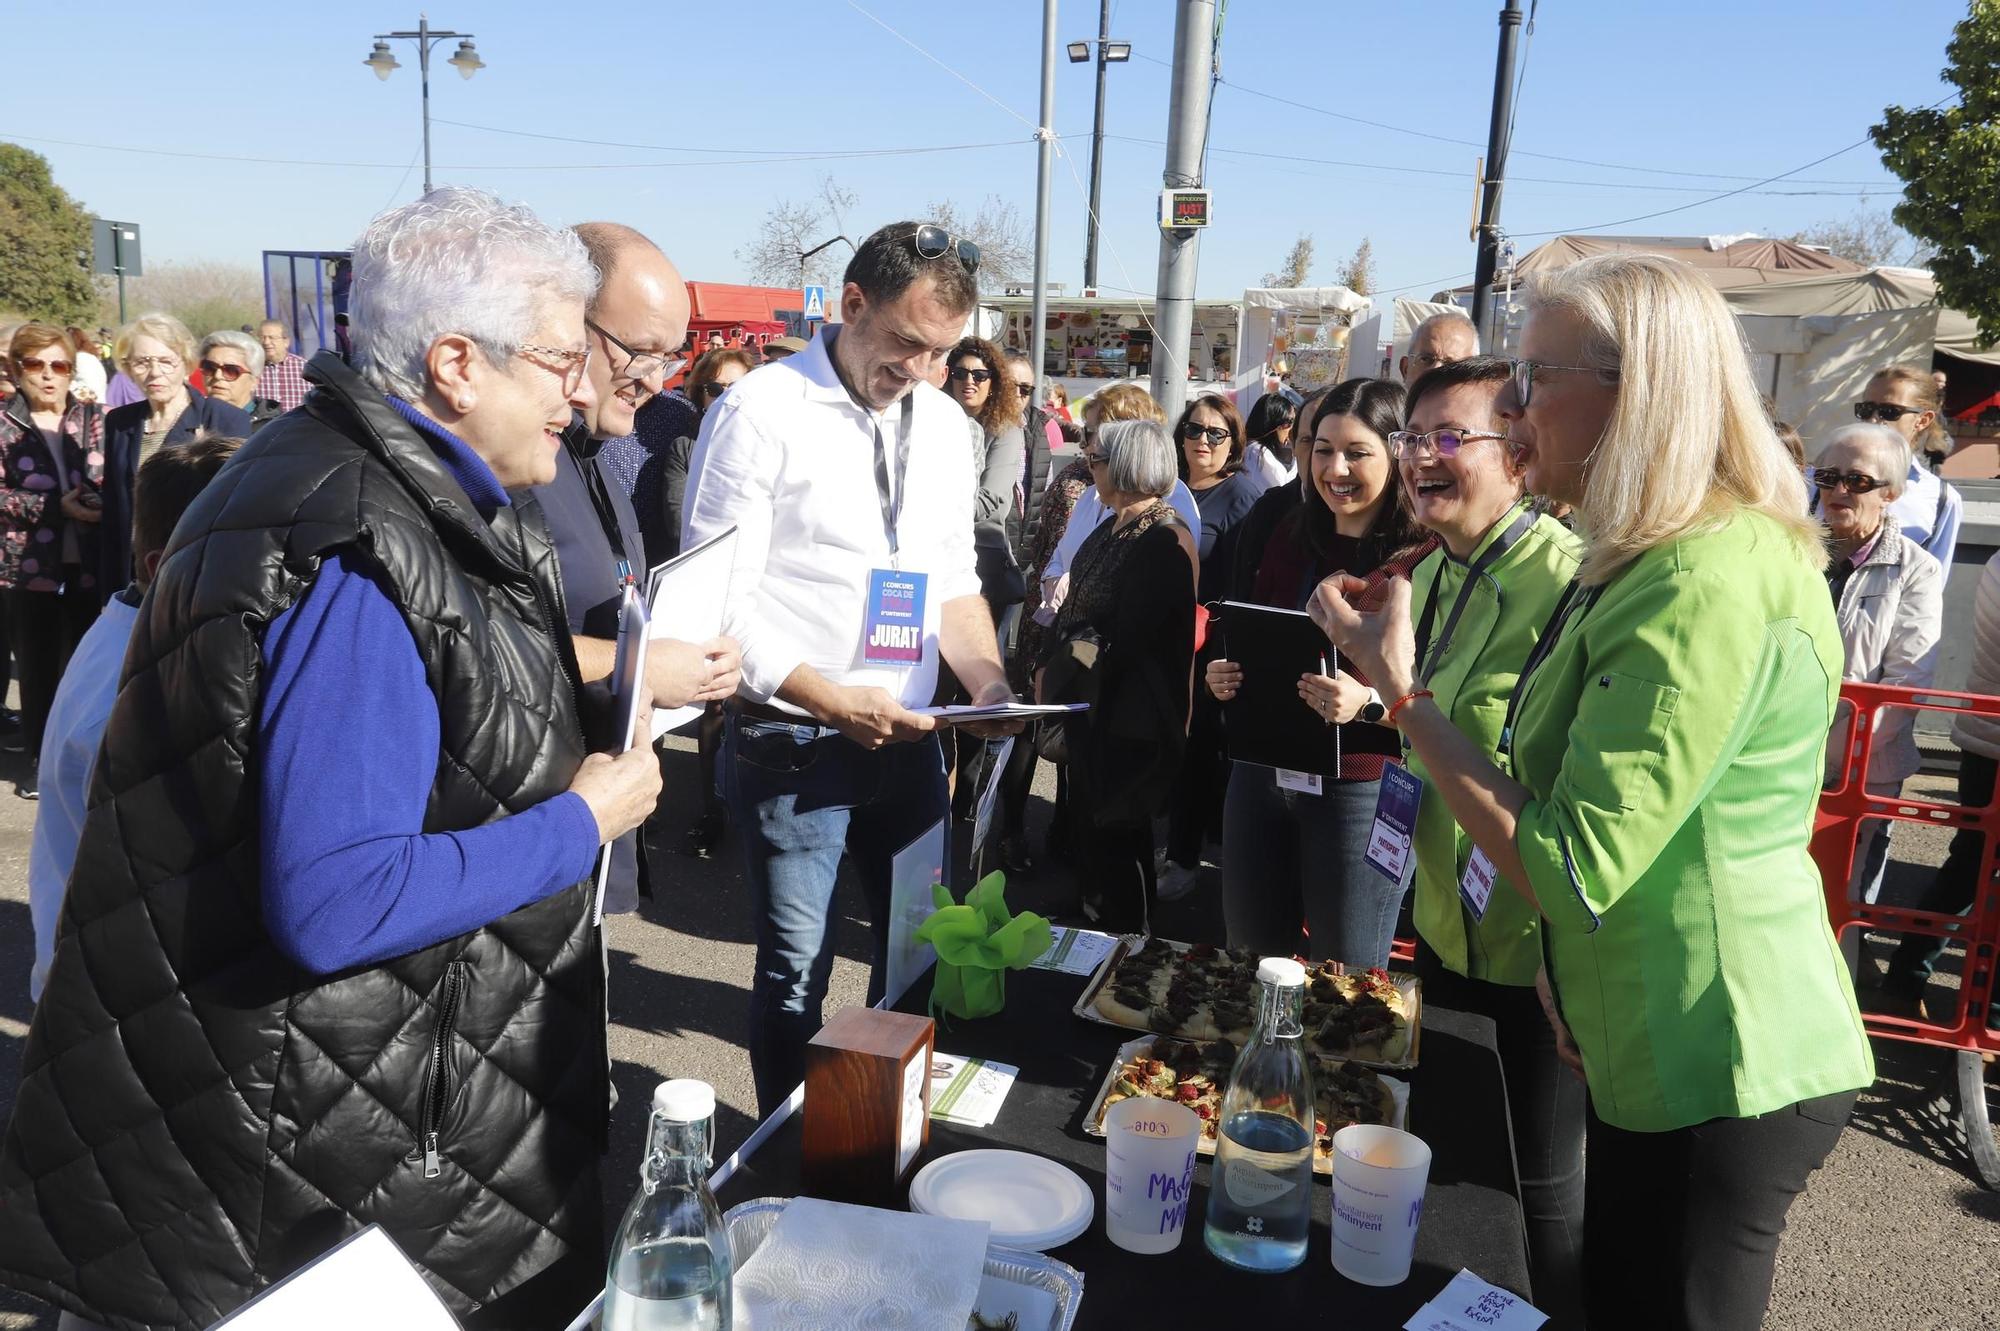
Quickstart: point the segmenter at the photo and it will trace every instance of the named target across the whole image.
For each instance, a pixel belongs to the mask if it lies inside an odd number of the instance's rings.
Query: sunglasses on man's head
[[[199,362],[199,367],[206,376],[218,376],[229,382],[234,382],[251,373],[246,365],[226,364],[205,359]]]
[[[1856,495],[1865,494],[1884,486],[1887,483],[1857,471],[1842,472],[1832,468],[1815,468],[1811,475],[1816,487],[1823,490],[1843,488]]]
[[[985,384],[993,377],[991,371],[983,369],[972,369],[958,365],[949,369],[947,375],[948,380],[963,382],[968,381],[974,384]]]
[[[46,360],[36,357],[21,357],[18,362],[22,370],[28,373],[37,373],[47,369],[59,376],[67,376],[73,373],[74,365],[69,360],[55,359]]]
[[[918,227],[911,238],[919,257],[929,260],[941,258],[955,250],[962,265],[968,273],[977,271],[981,255],[979,247],[971,241],[957,238],[937,224],[923,224]]]
[[[1864,400],[1854,403],[1854,413],[1857,419],[1864,422],[1894,422],[1902,417],[1926,409]]]

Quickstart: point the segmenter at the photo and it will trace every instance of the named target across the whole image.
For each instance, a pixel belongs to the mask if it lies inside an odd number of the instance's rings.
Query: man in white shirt
[[[744,840],[756,920],[757,956],[752,988],[750,1052],[762,1112],[776,1108],[803,1077],[805,1044],[817,1031],[834,952],[828,918],[841,859],[852,857],[869,906],[876,945],[869,1000],[881,996],[892,856],[948,814],[948,793],[934,720],[910,710],[931,703],[941,656],[978,703],[1011,697],[975,569],[963,411],[926,381],[955,344],[975,301],[977,249],[936,226],[905,222],[880,229],[859,247],[844,277],[841,324],[829,327],[805,351],[748,373],[707,413],[689,469],[683,549],[736,527],[737,550],[723,628],[742,648],[742,678],[725,741],[722,786]]]
[[[159,450],[140,467],[135,483],[134,584],[112,597],[74,650],[54,696],[40,754],[40,800],[30,846],[28,880],[35,949],[29,984],[31,1002],[39,1000],[53,957],[57,926],[68,880],[75,863],[93,767],[117,694],[126,650],[141,601],[181,514],[243,441],[220,436],[201,439],[180,448]]]

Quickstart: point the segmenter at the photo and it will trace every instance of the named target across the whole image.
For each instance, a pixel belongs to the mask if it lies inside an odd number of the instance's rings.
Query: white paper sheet
[[[394,1328],[398,1331],[459,1331],[460,1325],[407,1258],[379,1226],[369,1226],[220,1321],[210,1331],[351,1331],[356,1327]]]
[[[1448,1285],[1404,1324],[1406,1331],[1535,1331],[1548,1320],[1547,1315],[1520,1297],[1500,1289],[1462,1267]]]
[[[936,961],[935,949],[914,939],[915,932],[936,908],[932,887],[943,881],[946,858],[947,819],[940,820],[892,857],[890,909],[884,1005],[893,1005]]]
[[[767,1238],[734,1277],[734,1325],[737,1331],[839,1331],[865,1327],[873,1331],[964,1331],[981,1287],[989,1234],[988,1224],[868,1208],[802,1197],[791,1201]]]
[[[971,863],[976,874],[983,872],[982,856],[992,827],[1004,772],[1017,737],[1008,735],[998,746],[987,745],[983,754],[983,777],[977,801],[971,847]]]
[[[690,643],[706,642],[722,633],[723,615],[729,592],[737,542],[737,529],[733,527],[651,570],[647,580],[651,638],[668,638]],[[672,730],[697,718],[703,710],[700,704],[655,711],[651,736],[656,743]]]

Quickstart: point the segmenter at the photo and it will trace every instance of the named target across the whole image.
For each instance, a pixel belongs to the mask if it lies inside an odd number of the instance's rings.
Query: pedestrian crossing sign
[[[824,321],[826,317],[826,288],[822,285],[807,285],[802,288],[802,317],[806,320]]]

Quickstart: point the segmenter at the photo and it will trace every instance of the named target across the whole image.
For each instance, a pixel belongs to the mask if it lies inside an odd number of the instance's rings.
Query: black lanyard
[[[1586,588],[1574,578],[1566,588],[1522,668],[1508,702],[1496,753],[1502,767],[1511,774],[1513,734],[1519,710],[1532,677],[1553,651],[1571,618],[1588,612],[1606,589],[1601,585]]]
[[[578,472],[613,555],[620,588],[635,585],[637,580],[628,553],[618,516],[597,464],[595,454],[585,455],[583,445],[588,439],[579,416],[573,419],[572,427],[562,433],[561,440]]]
[[[906,494],[914,395],[906,395],[902,400],[897,433],[897,468],[892,492],[885,444],[878,419],[872,417],[875,469],[875,476],[884,527],[892,558],[892,566],[897,565],[899,554],[898,525]]]
[[[1427,685],[1448,648],[1480,577],[1522,539],[1539,516],[1531,506],[1521,506],[1509,524],[1468,567],[1463,585],[1445,622],[1443,632],[1433,648],[1429,648],[1431,631],[1437,607],[1438,594],[1445,562],[1454,562],[1447,547],[1441,549],[1443,560],[1435,573],[1417,629],[1415,640],[1420,667],[1419,683]]]

